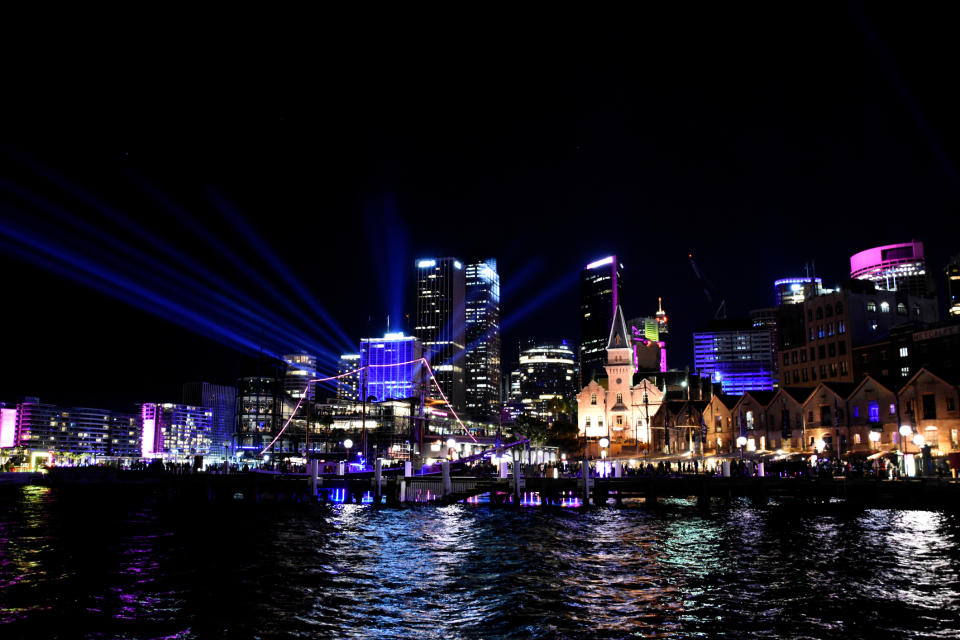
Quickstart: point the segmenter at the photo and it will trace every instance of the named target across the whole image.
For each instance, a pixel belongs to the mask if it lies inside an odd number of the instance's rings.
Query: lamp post
[[[455,438],[451,437],[446,441],[448,452],[448,458],[452,460],[452,450],[456,447],[457,443]]]
[[[900,446],[902,463],[901,464],[901,471],[903,475],[906,475],[906,446],[908,437],[913,433],[912,426],[903,423],[899,428],[899,431],[901,442]]]
[[[871,450],[877,450],[879,446],[878,443],[881,438],[881,433],[877,431],[871,430],[868,437],[871,443]]]
[[[347,452],[347,463],[349,467],[350,450],[353,445],[353,441],[348,438],[343,441],[343,445]]]
[[[747,438],[744,436],[739,436],[736,441],[740,451],[740,457],[742,463],[743,461],[743,450],[747,442]]]
[[[608,437],[602,437],[598,443],[601,448],[600,455],[601,453],[601,463],[604,469],[604,477],[606,477],[606,473],[605,460],[607,453],[606,449],[609,445],[610,442]]]

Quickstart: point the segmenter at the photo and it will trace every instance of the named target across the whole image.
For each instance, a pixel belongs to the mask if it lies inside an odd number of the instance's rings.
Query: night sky
[[[951,15],[913,6],[909,14],[834,3],[779,13],[751,10],[545,19],[439,16],[303,23],[294,16],[247,26],[74,42],[34,43],[4,81],[0,214],[3,332],[0,400],[13,403],[30,394],[50,402],[124,408],[143,401],[178,401],[183,381],[229,382],[257,371],[256,344],[280,351],[319,345],[331,354],[343,352],[341,333],[354,344],[413,310],[413,261],[427,256],[497,257],[501,276],[505,375],[525,337],[578,341],[578,272],[588,262],[616,252],[625,266],[623,306],[627,317],[654,313],[660,295],[673,323],[668,348],[671,367],[692,364],[690,333],[713,316],[687,262],[688,251],[725,297],[732,317],[773,303],[773,279],[798,275],[810,259],[828,287],[846,278],[851,253],[880,244],[921,239],[940,288],[945,260],[959,251],[956,62],[960,57]],[[224,298],[273,314],[273,328],[224,324]],[[137,297],[102,276],[120,274],[144,289]],[[152,314],[140,307],[157,291],[173,303]],[[63,246],[80,262],[63,261]],[[296,326],[297,338],[275,327]]]

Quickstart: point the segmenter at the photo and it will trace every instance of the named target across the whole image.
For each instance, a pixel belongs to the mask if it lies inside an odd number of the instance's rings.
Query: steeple
[[[627,329],[621,307],[617,305],[611,328],[607,346],[607,350],[616,349],[631,349],[631,344],[630,335]]]

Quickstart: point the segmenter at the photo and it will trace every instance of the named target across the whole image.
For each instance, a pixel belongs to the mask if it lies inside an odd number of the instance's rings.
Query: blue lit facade
[[[424,379],[425,368],[419,360],[423,357],[423,347],[419,340],[412,336],[406,337],[401,333],[392,334],[388,333],[382,338],[361,339],[360,366],[364,368],[360,371],[359,390],[361,396],[377,402],[392,399],[403,399],[418,395],[420,386]]]
[[[501,362],[501,346],[499,320],[500,282],[495,258],[465,265],[466,293],[466,321],[465,330],[467,346],[465,357],[466,372],[465,383],[465,394],[466,410],[471,417],[478,420],[492,420],[500,410]]]
[[[735,329],[698,332],[693,335],[695,368],[698,375],[710,378],[713,383],[720,383],[724,394],[731,395],[740,395],[748,391],[774,391],[776,375],[773,360],[773,332],[769,329]]]

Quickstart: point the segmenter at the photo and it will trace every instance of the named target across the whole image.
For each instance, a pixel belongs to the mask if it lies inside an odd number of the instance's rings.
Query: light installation
[[[156,405],[149,403],[145,403],[142,408],[142,430],[141,453],[144,458],[152,456],[155,452],[156,420]]]
[[[363,369],[372,368],[401,366],[421,363],[426,367],[429,377],[437,389],[442,399],[460,427],[473,442],[477,443],[476,439],[459,417],[438,383],[426,358],[419,359],[401,363],[382,365],[368,365],[349,372],[324,378],[319,378],[308,381],[308,383],[327,382],[358,373]],[[306,391],[306,387],[293,411],[281,429],[271,442],[258,455],[264,455],[279,439],[289,426],[301,407]]]

